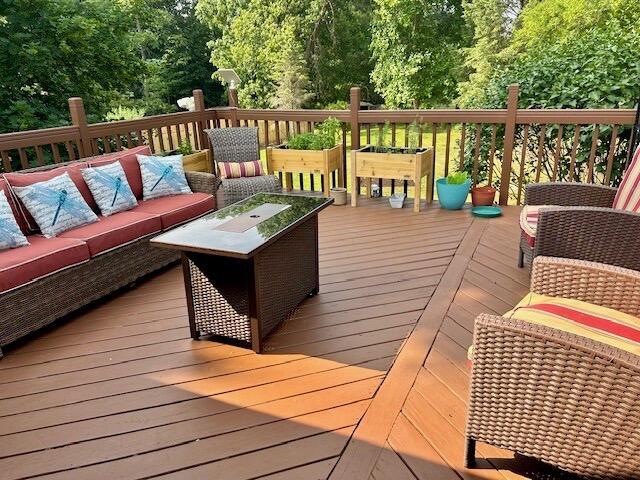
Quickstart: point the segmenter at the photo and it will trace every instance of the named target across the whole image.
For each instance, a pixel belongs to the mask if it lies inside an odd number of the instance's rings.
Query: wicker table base
[[[194,339],[207,335],[222,341],[252,348],[256,352],[262,351],[262,340],[292,313],[307,296],[316,294],[319,288],[318,265],[318,215],[313,215],[249,259],[234,258],[212,254],[183,252],[183,269],[186,287],[191,334]]]

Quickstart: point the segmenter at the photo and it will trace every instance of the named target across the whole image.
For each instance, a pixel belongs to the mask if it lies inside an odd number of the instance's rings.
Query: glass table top
[[[332,203],[332,198],[266,193],[258,193],[248,198],[160,235],[151,240],[152,245],[180,250],[239,257],[248,257],[258,249],[274,240],[289,229],[300,223]]]

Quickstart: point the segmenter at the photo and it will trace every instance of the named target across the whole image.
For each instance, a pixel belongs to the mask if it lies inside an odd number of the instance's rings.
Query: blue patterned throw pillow
[[[168,156],[163,157],[136,155],[140,165],[143,187],[143,198],[146,200],[171,195],[192,193],[185,176],[183,166],[182,155]]]
[[[27,239],[20,229],[17,223],[12,210],[5,195],[4,191],[0,190],[0,250],[20,247],[30,245]]]
[[[13,187],[16,193],[38,225],[43,235],[48,238],[54,237],[58,234],[75,227],[97,221],[98,217],[87,204],[76,186],[68,174],[68,172],[46,181],[38,182],[26,187]]]
[[[108,216],[118,212],[128,210],[136,206],[138,203],[132,191],[128,182],[123,168],[119,161],[104,166],[87,168],[80,171],[103,215]]]

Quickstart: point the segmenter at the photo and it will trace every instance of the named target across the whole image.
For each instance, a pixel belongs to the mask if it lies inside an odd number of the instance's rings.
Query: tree
[[[501,56],[504,50],[509,46],[512,34],[519,14],[527,0],[465,0],[463,4],[465,20],[469,29],[473,32],[473,44],[469,47],[463,49],[464,55],[464,65],[468,71],[468,79],[457,86],[460,92],[459,102],[462,107],[472,107],[482,104],[485,99],[486,87],[494,71],[501,63]]]
[[[72,96],[83,96],[89,118],[95,121],[102,119],[108,110],[111,98],[119,92],[127,91],[145,67],[133,53],[129,32],[132,27],[127,18],[122,18],[122,12],[118,5],[108,0],[95,0],[80,2],[73,0],[4,0],[0,27],[0,123],[0,132],[13,131],[63,125],[69,122],[67,99]]]
[[[278,79],[276,89],[274,95],[271,100],[271,104],[274,108],[293,109],[298,109],[303,107],[313,96],[309,91],[310,84],[306,68],[304,57],[299,45],[292,38],[282,54],[277,66],[276,74]]]
[[[372,35],[371,48],[374,65],[371,78],[376,89],[390,107],[429,106],[448,105],[455,98],[457,81],[461,61],[459,50],[464,44],[466,36],[461,4],[461,0],[375,0],[375,10],[372,22]]]

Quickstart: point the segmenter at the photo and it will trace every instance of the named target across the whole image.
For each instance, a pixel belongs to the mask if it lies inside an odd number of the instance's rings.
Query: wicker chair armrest
[[[480,367],[486,362],[490,362],[491,352],[500,349],[523,349],[517,354],[522,357],[530,356],[532,362],[535,362],[536,348],[545,348],[547,344],[552,344],[560,349],[575,350],[584,354],[584,362],[612,363],[634,369],[640,376],[640,356],[631,353],[582,336],[562,331],[554,328],[525,321],[489,314],[482,314],[475,318],[473,360],[473,368]]]
[[[213,195],[215,195],[222,181],[215,175],[209,173],[192,171],[187,171],[185,174],[188,183],[193,192],[207,193]]]
[[[640,214],[608,208],[586,207],[550,207],[541,209],[537,229],[534,256],[545,256],[576,259],[608,264],[640,271]]]
[[[632,270],[605,264],[572,259],[548,257],[538,257],[534,260],[531,281],[531,290],[535,293],[557,297],[570,298],[613,309],[635,316],[640,316],[640,272]]]
[[[613,187],[582,183],[550,182],[548,183],[539,183],[527,184],[525,192],[525,204],[532,205],[584,206],[605,207],[611,208],[617,189]]]

